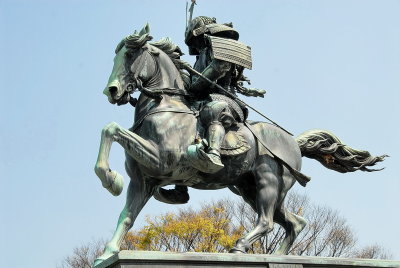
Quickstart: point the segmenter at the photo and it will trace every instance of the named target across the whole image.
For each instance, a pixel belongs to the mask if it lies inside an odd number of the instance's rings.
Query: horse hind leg
[[[131,229],[136,218],[144,206],[151,197],[154,191],[154,187],[147,184],[145,182],[139,175],[137,175],[131,179],[128,189],[126,203],[119,217],[116,229],[111,240],[107,243],[103,254],[94,261],[93,267],[101,263],[119,251],[123,240],[128,231]]]
[[[263,163],[257,165],[255,174],[256,186],[256,206],[258,217],[255,228],[237,241],[235,247],[229,252],[234,253],[244,253],[248,251],[252,244],[265,235],[273,229],[273,218],[279,194],[279,176],[278,176],[280,168],[276,162],[268,156],[264,156],[263,158],[267,158],[267,161],[263,161]]]
[[[274,217],[274,221],[280,225],[285,229],[285,237],[275,254],[282,255],[287,255],[295,240],[299,234],[304,228],[307,224],[304,218],[289,211],[285,209],[282,203],[281,207],[276,210]]]
[[[275,254],[283,255],[287,255],[294,242],[296,238],[306,225],[307,224],[304,218],[289,211],[285,208],[284,200],[285,200],[287,193],[294,184],[296,180],[285,167],[284,167],[282,177],[282,189],[279,195],[277,207],[275,211],[274,218],[274,222],[277,223],[283,227],[285,231],[285,237],[279,246],[278,250],[275,251]]]

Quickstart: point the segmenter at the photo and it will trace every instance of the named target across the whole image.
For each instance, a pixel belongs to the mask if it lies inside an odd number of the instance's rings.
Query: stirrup
[[[201,144],[190,145],[187,150],[188,158],[192,166],[197,169],[205,173],[215,173],[221,170],[224,166],[221,161],[220,154],[215,150],[211,150],[208,154],[204,150],[204,143],[199,143]]]

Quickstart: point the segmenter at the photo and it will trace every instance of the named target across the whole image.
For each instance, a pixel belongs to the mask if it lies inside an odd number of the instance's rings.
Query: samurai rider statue
[[[214,173],[225,167],[221,161],[220,148],[224,138],[226,130],[238,122],[243,122],[247,119],[248,112],[247,108],[233,99],[237,92],[247,96],[264,97],[265,90],[252,89],[243,87],[243,81],[250,82],[243,74],[244,68],[251,69],[252,65],[250,47],[238,41],[239,37],[239,33],[233,28],[232,23],[218,24],[215,18],[200,16],[189,21],[185,34],[185,43],[189,46],[189,55],[196,55],[196,61],[193,67],[200,75],[192,74],[191,79],[190,92],[194,95],[196,100],[201,101],[203,105],[200,109],[200,119],[201,123],[206,130],[205,137],[201,143],[189,146],[188,151],[189,159],[194,167],[206,173]],[[205,79],[206,78],[226,89],[223,91]],[[191,16],[193,11],[193,4],[191,10]]]

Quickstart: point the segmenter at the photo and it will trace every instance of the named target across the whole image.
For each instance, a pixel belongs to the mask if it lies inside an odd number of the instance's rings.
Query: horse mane
[[[136,30],[134,33],[126,37],[120,41],[115,50],[115,54],[117,54],[124,46],[128,49],[135,49],[141,47],[147,43],[145,42],[152,40],[153,37],[148,34],[150,33],[146,33],[142,34],[142,32],[139,33],[138,34]]]
[[[183,54],[180,48],[175,44],[172,41],[169,37],[164,37],[166,38],[163,38],[158,41],[150,43],[152,45],[160,49],[166,53],[171,59],[179,59]]]

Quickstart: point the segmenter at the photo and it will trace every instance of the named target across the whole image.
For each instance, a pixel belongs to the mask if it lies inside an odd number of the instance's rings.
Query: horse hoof
[[[100,264],[105,260],[103,259],[96,259],[93,264],[92,267],[94,268]]]
[[[124,185],[123,176],[119,174],[119,173],[115,171],[111,171],[111,176],[113,177],[111,185],[108,187],[107,188],[107,189],[112,195],[117,196],[121,194]]]
[[[277,255],[288,255],[288,254],[282,251],[278,251],[280,250],[277,251],[272,254]]]
[[[246,254],[246,252],[237,248],[232,248],[229,252],[229,253],[240,254]]]
[[[113,251],[113,253],[107,252],[104,253],[95,260],[92,266],[94,268],[102,263],[109,258],[118,253],[118,251]]]
[[[235,245],[229,252],[229,253],[233,253],[246,254],[249,248],[250,248],[250,244],[245,239],[241,238],[238,240],[237,240]]]

